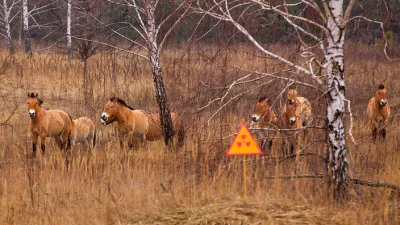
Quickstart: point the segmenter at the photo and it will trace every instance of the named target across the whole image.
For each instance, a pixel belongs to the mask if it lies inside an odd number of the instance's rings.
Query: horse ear
[[[36,93],[36,98],[38,98],[38,93]]]
[[[28,92],[28,97],[30,97],[30,92]]]
[[[267,101],[268,103],[268,98],[264,96],[265,97],[261,97],[259,100],[259,104],[260,103],[264,101]]]
[[[379,84],[378,89],[385,89],[385,87],[384,83],[380,83],[382,84]]]

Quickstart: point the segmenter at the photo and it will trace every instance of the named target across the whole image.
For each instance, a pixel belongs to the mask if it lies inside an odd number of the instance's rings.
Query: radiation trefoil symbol
[[[239,130],[228,150],[226,153],[226,156],[235,156],[254,155],[262,155],[263,153],[261,149],[253,137],[251,133],[247,127],[245,123],[243,123],[239,129]]]

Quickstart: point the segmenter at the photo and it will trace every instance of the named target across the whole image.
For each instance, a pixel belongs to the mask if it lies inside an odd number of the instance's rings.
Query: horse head
[[[39,107],[40,107],[43,102],[43,101],[38,98],[38,93],[29,93],[28,91],[28,112],[31,118],[33,118],[35,117]]]
[[[283,118],[288,126],[288,128],[296,128],[297,117],[296,116],[296,104],[288,104],[286,108],[286,111],[283,116],[285,118]]]
[[[118,109],[118,103],[117,98],[111,98],[105,106],[103,111],[101,115],[101,121],[102,125],[106,125],[115,121],[115,117]]]
[[[266,116],[267,113],[271,111],[270,107],[268,103],[268,98],[264,97],[261,97],[258,102],[255,106],[253,110],[252,119],[255,122],[259,122],[262,118]]]
[[[379,107],[382,108],[386,106],[388,102],[386,94],[386,89],[384,84],[380,84],[378,87],[378,89],[376,93],[376,98],[379,104]]]

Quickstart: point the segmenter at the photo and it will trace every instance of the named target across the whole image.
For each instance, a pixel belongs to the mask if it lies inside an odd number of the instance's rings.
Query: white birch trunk
[[[22,10],[23,26],[24,34],[25,48],[25,52],[29,54],[30,56],[31,52],[30,38],[29,31],[29,17],[28,4],[28,0],[22,0]]]
[[[155,17],[156,1],[146,1],[147,27],[148,49],[151,66],[156,94],[156,98],[160,109],[160,116],[161,126],[163,130],[165,144],[168,146],[172,143],[172,139],[174,135],[170,110],[169,104],[168,102],[163,80],[163,76],[161,68],[160,57],[160,51],[157,42],[156,24]]]
[[[9,9],[7,4],[7,0],[3,0],[4,16],[4,22],[6,33],[8,45],[9,51],[12,56],[14,54],[14,50],[11,33],[10,22],[10,15],[11,9]]]
[[[71,31],[71,1],[73,0],[67,0],[67,42],[68,58],[71,59],[72,53],[72,48]]]
[[[344,44],[345,30],[343,27],[343,0],[332,0],[328,3],[331,13],[328,13],[327,25],[330,35],[328,38],[328,46],[326,54],[326,59],[329,64],[327,68],[328,76],[328,94],[327,117],[328,139],[329,143],[327,153],[330,160],[328,165],[329,181],[330,188],[335,198],[339,199],[347,196],[348,190],[348,162],[346,156],[345,127],[344,122],[345,104],[344,106],[345,98],[344,60],[344,56],[343,52]]]

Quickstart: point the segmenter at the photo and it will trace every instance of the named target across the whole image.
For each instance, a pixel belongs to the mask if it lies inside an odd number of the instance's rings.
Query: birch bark
[[[24,36],[25,52],[30,55],[32,54],[31,49],[30,39],[29,30],[29,17],[28,4],[28,0],[22,0],[22,12],[23,24]]]
[[[329,181],[328,183],[333,194],[336,199],[347,197],[348,189],[348,162],[346,156],[346,134],[344,121],[345,109],[345,88],[344,65],[344,52],[343,52],[345,37],[345,29],[343,26],[343,0],[331,0],[328,4],[330,11],[327,15],[327,29],[329,30],[329,34],[327,41],[327,51],[325,57],[328,63],[327,70],[328,76],[327,89],[328,87],[327,120],[327,132],[329,142],[327,154],[330,160],[328,165]]]
[[[163,76],[161,68],[160,53],[159,47],[157,43],[157,37],[155,15],[155,10],[157,5],[155,1],[146,1],[147,29],[148,46],[148,50],[150,62],[152,68],[152,72],[156,94],[157,103],[158,103],[160,111],[160,116],[161,126],[163,130],[165,144],[168,146],[172,143],[172,139],[174,135],[171,116],[170,108],[167,97],[166,91],[164,85]]]
[[[72,55],[72,47],[71,30],[71,1],[73,0],[67,0],[67,44],[68,58],[71,59]]]
[[[14,50],[11,33],[10,22],[10,16],[11,8],[8,8],[7,0],[3,0],[4,18],[4,23],[6,32],[8,48],[9,48],[10,55],[12,55],[14,54]]]

